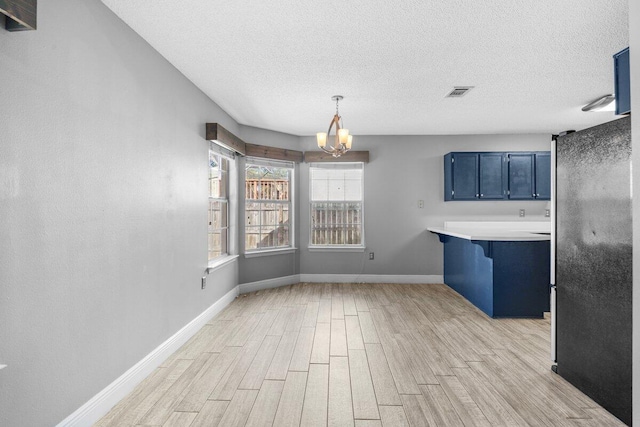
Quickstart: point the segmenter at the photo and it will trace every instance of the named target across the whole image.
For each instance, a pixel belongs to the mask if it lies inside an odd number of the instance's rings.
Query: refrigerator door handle
[[[556,285],[552,284],[550,292],[550,311],[551,333],[550,345],[551,347],[551,358],[552,362],[557,363],[556,352],[556,298],[556,291],[557,293]]]

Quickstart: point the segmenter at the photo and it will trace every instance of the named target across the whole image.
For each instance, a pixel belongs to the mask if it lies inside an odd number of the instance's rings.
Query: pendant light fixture
[[[342,124],[342,120],[339,114],[338,105],[339,103],[344,97],[340,95],[334,95],[331,99],[336,102],[336,112],[329,126],[328,132],[317,133],[317,143],[319,148],[337,158],[344,154],[351,149],[352,143],[352,135],[350,135],[348,129],[343,128]],[[327,140],[331,135],[332,128],[334,128],[334,142],[332,146],[327,147]]]

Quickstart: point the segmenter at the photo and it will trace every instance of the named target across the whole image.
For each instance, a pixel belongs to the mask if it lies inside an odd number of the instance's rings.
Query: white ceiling
[[[580,107],[598,97],[613,92],[613,54],[628,45],[628,9],[627,0],[439,0],[359,0],[353,1],[259,0],[101,0],[239,123],[297,135],[309,135],[326,130],[336,107],[330,98],[337,93],[346,97],[339,105],[345,126],[355,135],[393,135],[557,132],[568,129],[581,129],[616,118],[612,113],[584,113]],[[476,86],[461,99],[443,98],[456,85]]]

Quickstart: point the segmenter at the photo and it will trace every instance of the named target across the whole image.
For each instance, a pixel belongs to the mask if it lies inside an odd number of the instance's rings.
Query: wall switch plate
[[[519,217],[525,217],[525,209],[520,209],[519,212]]]
[[[419,200],[418,203],[418,208],[424,208],[424,200]]]
[[[547,209],[545,211],[545,217],[550,217],[550,211],[551,210]]]
[[[204,289],[206,288],[206,278],[207,280],[206,276],[203,276],[201,280],[201,289],[205,290]]]
[[[374,252],[370,252],[369,255],[369,260],[374,260]]]

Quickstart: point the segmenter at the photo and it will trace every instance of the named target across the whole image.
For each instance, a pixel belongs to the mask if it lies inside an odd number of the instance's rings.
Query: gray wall
[[[204,139],[204,122],[218,121],[233,132],[239,132],[236,123],[97,0],[40,0],[37,32],[10,33],[0,28],[0,287],[0,363],[9,366],[0,372],[0,426],[46,426],[61,421],[239,283],[236,262],[212,274],[207,290],[200,290],[200,278],[207,264],[207,143]]]
[[[640,210],[640,168],[636,166],[640,165],[640,122],[638,114],[640,110],[640,2],[634,1],[629,1],[629,33],[631,77],[631,95],[632,111],[636,112],[632,117],[632,167],[633,209],[633,290],[633,355],[632,360],[633,384],[632,389],[636,391],[633,395],[633,425],[640,425],[640,299],[640,248]]]
[[[281,254],[275,253],[249,258],[244,258],[244,241],[240,241],[239,280],[241,284],[298,274],[299,270],[299,252]],[[240,125],[240,137],[247,143],[290,149],[299,150],[299,137],[292,135],[248,126]],[[292,232],[294,236],[294,245],[298,247],[298,226],[300,218],[299,200],[300,192],[299,165],[295,165],[293,185],[294,225]],[[244,175],[239,173],[239,186],[240,190],[239,207],[240,212],[244,211],[244,200],[245,196],[244,189]],[[239,226],[242,231],[245,225],[245,215],[239,215]],[[244,172],[245,162],[241,158],[239,169]],[[243,236],[241,231],[241,240]]]
[[[365,198],[364,214],[366,253],[345,253],[309,252],[309,190],[308,164],[301,164],[300,229],[300,273],[431,275],[443,275],[442,248],[437,237],[425,229],[429,226],[437,226],[448,220],[518,220],[519,209],[526,209],[526,220],[544,220],[544,210],[549,207],[549,202],[541,201],[518,202],[514,201],[498,201],[444,202],[443,187],[443,155],[452,151],[505,151],[550,150],[550,135],[524,135],[511,135],[394,136],[358,136],[354,138],[354,150],[370,150],[370,161],[365,167]],[[314,137],[300,138],[303,150],[317,150]],[[367,252],[375,251],[375,261],[368,260]],[[418,200],[425,200],[424,209],[418,209]]]

